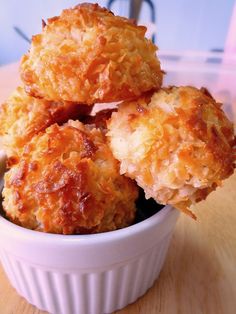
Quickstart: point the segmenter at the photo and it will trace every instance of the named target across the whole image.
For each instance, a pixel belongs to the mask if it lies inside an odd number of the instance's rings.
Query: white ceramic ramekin
[[[0,254],[2,265],[11,283],[20,295],[24,297],[28,302],[43,310],[56,314],[94,314],[109,313],[122,308],[136,300],[141,296],[151,287],[158,276],[163,264],[172,234],[179,212],[168,205],[159,212],[153,216],[139,223],[123,229],[105,233],[90,235],[79,235],[71,236],[48,234],[29,230],[15,225],[2,217],[0,217]]]

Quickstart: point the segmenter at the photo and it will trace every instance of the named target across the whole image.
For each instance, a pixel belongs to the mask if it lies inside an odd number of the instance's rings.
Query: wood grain
[[[147,294],[133,304],[115,314],[176,314],[236,314],[236,173],[230,178],[225,181],[223,186],[209,196],[207,200],[196,206],[197,222],[184,215],[179,218],[163,269],[157,281]],[[36,309],[19,296],[10,285],[0,265],[0,314],[41,314],[46,313]],[[18,82],[17,73],[17,65],[12,65],[0,69],[0,101],[3,101]]]

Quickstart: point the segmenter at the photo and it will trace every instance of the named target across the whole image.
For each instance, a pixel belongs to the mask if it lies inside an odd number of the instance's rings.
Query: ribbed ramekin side
[[[118,265],[113,265],[109,268],[96,270],[85,270],[67,269],[49,270],[41,268],[36,265],[29,265],[24,261],[2,250],[2,264],[12,284],[21,295],[26,298],[28,302],[43,310],[47,311],[54,314],[98,314],[109,313],[122,308],[136,300],[141,296],[152,286],[160,271],[167,251],[171,234],[169,234],[152,248],[131,260]]]

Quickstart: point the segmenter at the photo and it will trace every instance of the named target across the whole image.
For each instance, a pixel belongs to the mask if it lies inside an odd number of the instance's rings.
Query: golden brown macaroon
[[[78,121],[71,121],[60,127],[55,124],[46,129],[45,133],[41,133],[35,136],[27,146],[26,151],[19,163],[11,168],[5,175],[5,186],[3,192],[4,201],[3,206],[7,216],[12,221],[24,227],[51,233],[71,234],[104,232],[128,226],[133,222],[136,210],[135,201],[138,195],[138,188],[133,181],[119,174],[119,162],[115,160],[106,141],[106,138],[102,131],[91,126],[86,126]]]
[[[18,87],[12,94],[5,103],[0,106],[0,136],[2,139],[2,144],[9,158],[9,164],[17,162],[19,156],[22,154],[24,145],[30,141],[32,137],[45,129],[52,124],[56,122],[60,124],[65,122],[69,119],[76,119],[81,118],[87,114],[89,114],[92,108],[91,106],[84,105],[80,105],[70,102],[61,102],[41,100],[27,95],[22,87]]]
[[[118,101],[141,95],[145,91],[160,88],[163,75],[156,54],[157,47],[149,40],[145,38],[146,27],[137,25],[132,21],[118,16],[114,16],[112,12],[95,4],[81,4],[71,9],[63,10],[60,16],[49,19],[45,25],[41,34],[33,36],[29,53],[23,56],[21,64],[21,77],[25,85],[26,90],[30,95],[51,100],[64,100],[90,104],[97,103]]]
[[[113,113],[111,119],[108,124],[110,143],[113,154],[121,163],[120,172],[137,181],[138,185],[144,189],[147,198],[152,197],[161,204],[171,204],[180,209],[191,214],[188,209],[191,204],[201,201],[225,179],[233,173],[235,165],[235,140],[233,126],[222,110],[220,104],[215,101],[206,89],[199,90],[193,87],[170,87],[148,96],[144,96],[135,101],[124,103],[120,105],[117,113]]]

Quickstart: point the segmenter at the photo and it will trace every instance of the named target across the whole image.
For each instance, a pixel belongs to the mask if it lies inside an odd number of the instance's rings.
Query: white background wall
[[[177,50],[200,50],[223,49],[226,35],[232,10],[235,0],[199,0],[195,1],[189,0],[152,0],[155,5],[157,32],[157,43],[160,49]],[[29,44],[20,38],[13,29],[13,26],[20,27],[29,38],[34,34],[40,32],[41,28],[41,18],[45,18],[58,15],[63,8],[70,7],[75,5],[83,1],[73,0],[43,0],[39,1],[27,0],[0,0],[0,65],[18,60],[23,53],[27,51]],[[128,15],[128,0],[116,0],[112,8],[116,14],[124,15]],[[150,21],[150,10],[146,3],[143,4],[141,18],[141,22],[146,22]],[[103,6],[106,6],[108,0],[92,1],[85,0],[88,2],[97,2]]]

